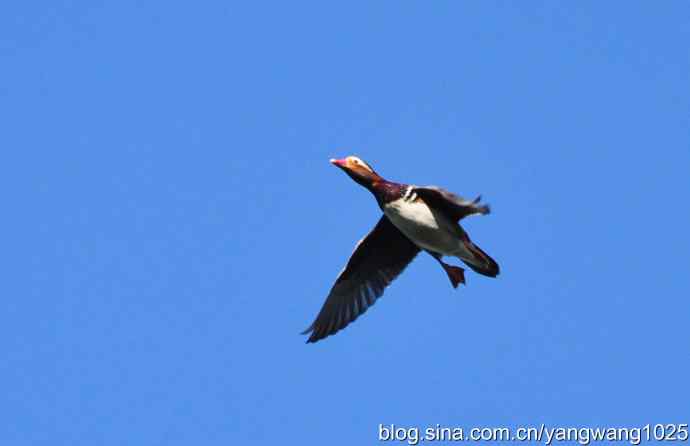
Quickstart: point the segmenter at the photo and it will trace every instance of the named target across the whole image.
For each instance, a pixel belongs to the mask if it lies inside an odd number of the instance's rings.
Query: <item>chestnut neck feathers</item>
[[[343,170],[356,182],[370,191],[376,199],[380,207],[401,197],[407,187],[407,185],[397,183],[386,180],[376,172],[365,162],[354,156],[350,156],[341,160],[331,160],[331,162]]]
[[[381,181],[374,183],[370,189],[377,201],[380,207],[386,204],[396,200],[402,197],[408,185],[388,181],[382,179]]]

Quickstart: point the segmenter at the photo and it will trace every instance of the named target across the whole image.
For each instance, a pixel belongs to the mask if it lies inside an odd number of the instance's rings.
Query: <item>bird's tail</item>
[[[480,274],[490,277],[495,277],[500,273],[499,264],[487,254],[471,241],[469,239],[464,242],[466,250],[471,254],[471,257],[463,256],[459,258],[469,267],[474,271]]]

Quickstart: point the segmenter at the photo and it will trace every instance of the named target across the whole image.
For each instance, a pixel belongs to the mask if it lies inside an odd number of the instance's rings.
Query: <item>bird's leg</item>
[[[442,255],[431,251],[426,251],[431,255],[439,262],[448,276],[450,280],[453,287],[457,288],[460,283],[465,284],[464,269],[456,266],[449,265],[442,261]]]

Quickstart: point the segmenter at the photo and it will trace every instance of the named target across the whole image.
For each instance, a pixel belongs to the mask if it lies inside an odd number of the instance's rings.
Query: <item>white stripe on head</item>
[[[369,171],[373,173],[374,172],[372,168],[365,162],[359,158],[355,156],[349,156],[346,158],[348,162],[349,163],[353,165],[362,167]]]

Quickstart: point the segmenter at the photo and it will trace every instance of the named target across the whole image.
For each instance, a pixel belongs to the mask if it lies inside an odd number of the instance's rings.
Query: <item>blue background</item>
[[[0,83],[3,297],[0,306],[0,440],[4,445],[374,444],[379,423],[407,426],[636,425],[690,421],[689,279],[690,53],[690,4],[686,2],[441,2],[283,3],[19,1],[2,4],[0,18]],[[392,181],[440,185],[467,197],[482,193],[495,212],[468,220],[465,226],[475,241],[502,264],[497,281],[468,272],[468,285],[454,291],[433,258],[420,256],[367,314],[336,336],[310,346],[298,333],[310,324],[357,240],[372,228],[381,213],[367,192],[326,161],[355,153]]]

